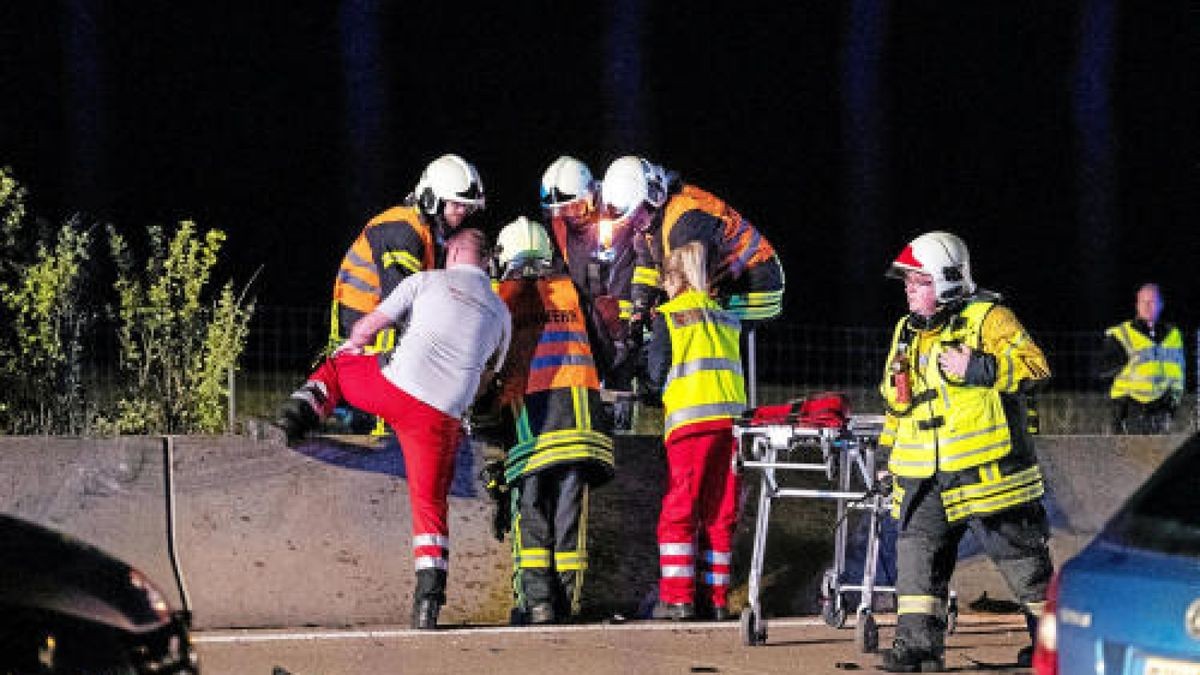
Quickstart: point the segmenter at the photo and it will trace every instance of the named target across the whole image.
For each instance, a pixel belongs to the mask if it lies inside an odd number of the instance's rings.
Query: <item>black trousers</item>
[[[947,520],[935,476],[929,479],[899,479],[906,496],[900,520],[897,544],[897,582],[898,622],[896,636],[915,648],[943,650],[949,582],[956,566],[958,546],[969,527],[1005,579],[1013,595],[1024,606],[1031,638],[1046,597],[1046,593],[1053,570],[1048,548],[1049,526],[1046,514],[1040,502],[1031,502],[984,516],[972,516],[950,524]]]
[[[514,568],[513,583],[517,609],[524,610],[541,603],[551,603],[560,617],[578,614],[580,606],[580,595],[587,566],[586,528],[588,487],[580,465],[567,464],[551,467],[520,478],[514,489],[514,506],[513,546]]]
[[[1113,413],[1113,434],[1170,434],[1175,409],[1169,396],[1164,396],[1148,403],[1141,403],[1128,397],[1112,399]]]

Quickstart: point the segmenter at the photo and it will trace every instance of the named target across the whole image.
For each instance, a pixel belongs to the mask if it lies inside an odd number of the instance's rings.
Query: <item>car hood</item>
[[[128,565],[95,547],[69,536],[6,514],[0,515],[0,608],[25,608],[51,611],[105,623],[124,630],[138,632],[155,629],[170,621],[161,604],[156,608],[149,593],[134,582],[135,576],[144,579]]]

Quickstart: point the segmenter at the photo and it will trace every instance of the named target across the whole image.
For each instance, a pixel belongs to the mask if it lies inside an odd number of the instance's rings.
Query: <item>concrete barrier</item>
[[[198,627],[406,624],[413,580],[407,486],[399,447],[333,439],[314,440],[294,449],[233,435],[171,438],[177,552]],[[167,551],[163,438],[93,440],[37,437],[2,437],[0,445],[0,509],[76,535],[142,568],[178,601]],[[587,617],[643,615],[654,600],[657,578],[656,520],[665,479],[665,459],[657,436],[622,436],[616,442],[617,479],[591,494],[590,565],[585,592]],[[1054,553],[1058,563],[1079,549],[1182,437],[1041,437],[1037,444],[1049,487],[1047,503],[1055,524]],[[461,451],[451,498],[450,596],[442,617],[444,623],[496,624],[507,621],[510,593],[510,544],[496,542],[490,534],[491,504],[475,478],[484,449],[474,446]],[[816,611],[821,576],[832,557],[834,503],[794,499],[775,502],[769,527],[762,599],[768,615],[795,615]],[[967,541],[953,585],[963,599],[1009,597],[1000,578]],[[735,544],[735,608],[742,603],[756,515],[757,475],[750,473],[743,486],[744,507]],[[885,558],[882,581],[892,573]]]

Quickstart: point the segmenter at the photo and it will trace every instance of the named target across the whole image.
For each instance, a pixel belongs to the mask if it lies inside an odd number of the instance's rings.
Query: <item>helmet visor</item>
[[[593,210],[590,201],[586,198],[579,198],[573,200],[555,204],[543,204],[543,209],[545,213],[554,218],[581,219],[589,215]]]

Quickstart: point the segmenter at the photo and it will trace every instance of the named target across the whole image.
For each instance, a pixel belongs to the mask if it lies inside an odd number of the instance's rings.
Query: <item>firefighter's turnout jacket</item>
[[[693,241],[701,241],[706,248],[712,285],[717,291],[721,303],[743,320],[765,320],[781,314],[784,285],[783,270],[774,248],[751,223],[719,198],[697,187],[686,184],[669,197],[649,230],[635,239],[637,258],[633,274],[632,300],[635,312],[652,306],[657,295],[662,264],[673,249]]]
[[[1120,345],[1126,356],[1126,363],[1114,377],[1110,390],[1110,398],[1117,399],[1128,397],[1141,404],[1152,403],[1168,395],[1177,397],[1182,395],[1184,384],[1184,347],[1181,334],[1177,327],[1169,326],[1164,332],[1165,336],[1158,342],[1145,332],[1145,322],[1127,321],[1107,329],[1106,336]]]
[[[934,327],[922,330],[907,316],[896,325],[887,363],[892,364],[900,351],[906,353],[911,393],[909,404],[898,401],[895,372],[886,369],[881,389],[888,411],[880,446],[891,447],[888,471],[902,479],[923,479],[938,475],[947,520],[953,522],[975,515],[985,515],[1039,499],[1045,487],[1027,429],[1024,395],[1032,385],[1049,377],[1049,367],[1042,352],[1008,308],[976,296]],[[964,378],[959,380],[941,371],[937,357],[947,348],[959,345],[969,346],[974,352]],[[903,485],[912,481],[899,480],[893,496],[893,515],[900,517],[905,497]]]
[[[500,374],[503,384],[500,403],[510,405],[516,422],[516,443],[508,451],[505,466],[505,480],[511,484],[522,476],[563,463],[582,463],[586,465],[588,482],[594,486],[610,480],[613,470],[613,447],[600,397],[598,378],[577,293],[568,275],[555,274],[547,277],[507,280],[499,283],[497,291],[510,309],[513,321],[513,339],[508,358]]]
[[[373,310],[403,279],[412,274],[439,266],[439,253],[433,230],[423,219],[416,206],[396,206],[381,213],[370,220],[352,244],[342,260],[334,285],[330,337],[331,345],[345,339],[356,321]],[[393,344],[376,344],[381,351],[391,348]],[[390,337],[394,341],[394,331],[385,331]]]

